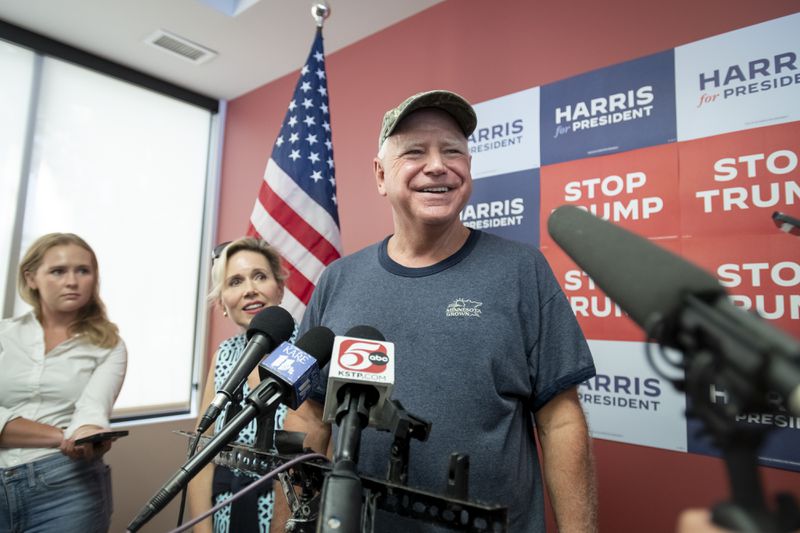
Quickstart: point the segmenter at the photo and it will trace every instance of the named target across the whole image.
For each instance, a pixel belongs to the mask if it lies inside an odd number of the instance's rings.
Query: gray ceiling
[[[260,0],[234,17],[221,13],[201,0],[0,0],[0,19],[102,57],[214,98],[231,99],[300,68],[309,51],[315,30],[310,0]],[[325,50],[329,54],[429,7],[442,0],[327,0],[332,12],[324,26]],[[145,43],[145,38],[161,28],[217,52],[218,56],[203,64],[197,65]],[[235,0],[206,0],[217,4]]]

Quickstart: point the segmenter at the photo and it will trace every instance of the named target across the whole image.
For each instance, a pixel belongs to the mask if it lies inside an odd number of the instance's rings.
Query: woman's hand
[[[73,459],[83,459],[87,461],[102,457],[111,448],[112,440],[106,440],[96,443],[89,443],[78,445],[74,443],[79,439],[109,430],[110,429],[92,425],[86,425],[80,427],[75,431],[70,439],[63,439],[59,448],[61,452]]]

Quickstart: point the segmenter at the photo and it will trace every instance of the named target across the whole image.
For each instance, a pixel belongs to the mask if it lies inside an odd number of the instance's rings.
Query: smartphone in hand
[[[129,430],[119,430],[115,431],[109,431],[96,433],[87,437],[83,437],[75,441],[75,445],[80,445],[89,443],[96,444],[106,440],[115,440],[118,438],[126,436],[129,434]]]

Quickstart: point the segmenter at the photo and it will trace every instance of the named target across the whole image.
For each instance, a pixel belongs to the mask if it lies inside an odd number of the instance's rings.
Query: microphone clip
[[[335,421],[337,425],[342,425],[342,419],[348,415],[354,410],[362,429],[368,425],[371,408],[377,403],[377,392],[371,387],[366,387],[355,385],[348,385],[339,390],[340,401],[338,407],[335,413]]]
[[[414,439],[423,442],[427,439],[432,426],[431,422],[427,421],[408,412],[398,400],[389,400],[384,405],[382,424],[376,428],[380,430],[391,432],[394,436],[394,440],[391,446],[387,476],[388,481],[406,486],[408,479],[408,471],[410,440]]]

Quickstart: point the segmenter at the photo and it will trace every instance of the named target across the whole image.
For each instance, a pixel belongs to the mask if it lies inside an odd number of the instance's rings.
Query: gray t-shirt
[[[301,334],[317,324],[327,326],[340,336],[356,324],[373,326],[395,345],[396,364],[393,396],[411,413],[433,422],[427,442],[412,441],[409,464],[409,486],[437,493],[445,492],[449,456],[453,451],[470,454],[470,499],[509,507],[509,532],[545,532],[541,475],[532,428],[531,414],[559,393],[594,376],[595,370],[589,349],[565,296],[540,251],[481,231],[473,231],[464,246],[453,255],[434,266],[408,269],[388,258],[387,239],[333,263],[323,273],[300,327]],[[367,427],[362,433],[359,470],[366,475],[385,479],[392,436]],[[383,516],[377,531],[439,531],[431,527]],[[325,381],[321,381],[312,398],[324,404]]]

